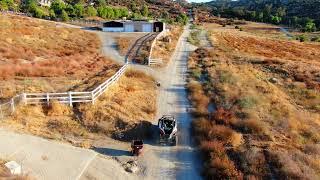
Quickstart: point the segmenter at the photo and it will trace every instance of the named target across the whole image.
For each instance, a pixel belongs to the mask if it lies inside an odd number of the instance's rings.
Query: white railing
[[[161,37],[165,35],[167,32],[167,30],[165,30],[163,31],[157,35],[155,39],[153,41],[151,45],[150,51],[148,59],[148,63],[149,67],[151,65],[157,64],[159,63],[153,60],[156,60],[151,58],[152,56],[153,49],[155,45],[157,40]]]
[[[111,85],[118,80],[123,73],[124,73],[128,66],[128,64],[126,64],[120,68],[116,73],[107,80],[91,91],[81,92],[73,92],[51,93],[23,93],[12,98],[11,99],[10,101],[3,104],[0,104],[0,119],[2,119],[6,116],[10,115],[11,114],[15,111],[15,107],[21,102],[25,104],[40,104],[45,103],[49,105],[52,100],[56,100],[60,102],[61,103],[69,104],[71,107],[73,103],[82,102],[90,102],[94,104],[95,100],[105,92],[108,88]]]

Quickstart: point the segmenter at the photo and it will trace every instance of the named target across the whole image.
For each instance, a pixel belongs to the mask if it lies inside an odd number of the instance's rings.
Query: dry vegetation
[[[278,40],[257,36],[253,33],[240,31],[236,29],[224,30],[218,28],[213,29],[216,25],[207,24],[205,28],[210,29],[211,39],[214,45],[215,49],[197,49],[190,57],[188,66],[190,73],[189,82],[190,98],[193,102],[195,119],[193,123],[196,137],[204,153],[205,167],[204,176],[209,179],[216,177],[224,179],[320,179],[320,153],[319,149],[320,135],[320,82],[320,44],[315,44]]]
[[[157,58],[163,59],[162,60],[164,64],[162,65],[166,65],[169,62],[172,55],[175,49],[179,38],[183,31],[183,27],[179,26],[171,26],[169,33],[163,38],[157,41],[152,52],[152,58],[158,59]]]
[[[5,165],[5,164],[7,161],[0,159],[0,179],[6,180],[4,179],[11,180],[30,180],[34,179],[29,176],[27,175],[22,175],[16,176],[18,175],[12,175],[9,170]]]
[[[137,39],[137,37],[116,37],[116,42],[118,49],[120,53],[120,55],[125,56],[128,52],[131,47],[135,42]]]
[[[100,41],[96,35],[79,29],[67,28],[57,24],[45,21],[42,21],[30,18],[10,15],[0,15],[1,32],[0,41],[0,79],[2,98],[6,98],[22,91],[36,92],[43,91],[65,91],[80,83],[83,79],[94,76],[99,72],[106,71],[118,68],[111,60],[100,55]]]
[[[100,97],[94,104],[76,104],[73,109],[66,105],[61,104],[57,102],[52,102],[50,106],[44,105],[36,105],[20,106],[11,118],[1,122],[1,126],[47,138],[70,142],[77,146],[90,147],[90,142],[101,135],[106,135],[125,140],[139,136],[144,136],[148,131],[147,127],[151,127],[151,121],[154,117],[156,112],[156,87],[154,79],[139,71],[132,70],[128,70],[117,83],[110,87],[107,92]]]

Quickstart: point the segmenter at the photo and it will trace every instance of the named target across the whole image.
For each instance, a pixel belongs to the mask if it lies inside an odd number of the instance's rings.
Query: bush
[[[237,127],[240,128],[241,131],[245,133],[251,133],[260,134],[264,134],[266,130],[266,129],[263,123],[253,119],[249,120],[243,120],[238,122]]]
[[[61,104],[61,103],[55,100],[53,101],[51,101],[47,110],[47,115],[49,116],[53,116],[68,115],[72,112],[70,108],[66,105],[65,104]]]
[[[86,10],[86,15],[89,16],[96,16],[97,14],[97,10],[92,6],[88,6],[88,8]]]
[[[64,21],[68,21],[69,19],[69,17],[67,13],[65,13],[67,12],[63,10],[61,16],[62,20]]]
[[[311,40],[313,42],[320,42],[320,36],[316,37],[312,37]]]
[[[225,109],[220,107],[220,108],[217,109],[212,115],[212,120],[213,120],[218,124],[228,125],[233,124],[235,123],[234,114],[233,115],[232,111],[228,110]]]
[[[219,79],[220,83],[228,83],[233,84],[237,81],[236,80],[232,73],[231,73],[227,71],[218,71]]]
[[[245,108],[247,109],[252,108],[257,104],[257,100],[253,97],[249,96],[247,97],[245,97],[237,100],[236,103],[240,108]]]
[[[224,144],[222,142],[218,141],[202,141],[200,145],[200,149],[205,152],[209,155],[210,153],[212,156],[213,157],[222,157],[226,156],[226,152],[224,146]]]
[[[236,168],[233,162],[226,157],[222,158],[217,157],[213,159],[212,159],[208,165],[206,167],[207,171],[206,169],[205,175],[206,179],[242,179],[243,177],[243,176]]]
[[[304,35],[300,35],[296,37],[296,40],[299,40],[301,42],[305,42],[307,39],[308,38]]]

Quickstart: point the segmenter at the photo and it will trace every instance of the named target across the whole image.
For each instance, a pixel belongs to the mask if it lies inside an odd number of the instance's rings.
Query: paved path
[[[6,130],[0,128],[0,157],[3,158],[13,160],[22,165],[23,171],[25,173],[29,173],[38,180],[67,180],[88,179],[93,179],[92,177],[99,179],[121,179],[129,176],[118,163],[113,159],[104,157],[93,151],[72,146],[67,144],[46,140],[42,138],[24,134],[19,134]]]

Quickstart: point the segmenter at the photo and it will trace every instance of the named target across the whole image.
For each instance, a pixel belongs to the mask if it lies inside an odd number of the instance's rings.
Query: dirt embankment
[[[320,135],[319,133],[320,125],[319,59],[320,45],[312,44],[262,38],[235,30],[229,33],[219,29],[211,31],[211,39],[215,47],[214,49],[199,49],[190,56],[189,63],[189,81],[188,86],[190,93],[190,98],[193,102],[195,119],[193,123],[194,131],[204,155],[205,176],[209,179],[213,177],[234,178],[279,178],[318,179],[320,175],[319,152]]]

